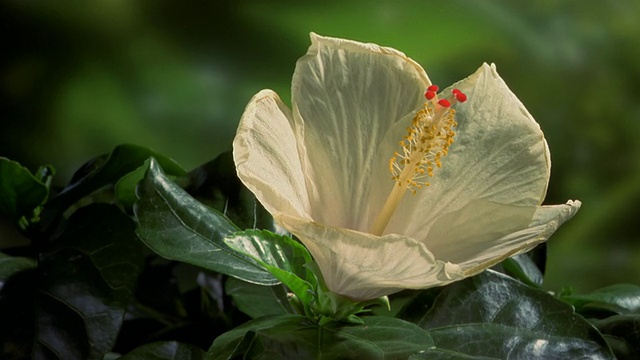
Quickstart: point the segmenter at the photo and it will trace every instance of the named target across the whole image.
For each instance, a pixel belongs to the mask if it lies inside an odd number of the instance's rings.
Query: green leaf
[[[396,317],[414,323],[420,323],[434,304],[438,296],[446,287],[437,287],[435,288],[431,288],[419,291],[410,298],[397,313]],[[394,295],[390,295],[391,299]]]
[[[137,185],[144,177],[149,165],[150,159],[147,159],[143,164],[136,169],[123,176],[116,182],[114,190],[117,201],[128,209],[132,208],[137,200],[136,191]]]
[[[312,272],[305,266],[312,261],[311,255],[305,247],[295,240],[288,236],[276,234],[266,230],[247,230],[235,233],[225,238],[225,242],[231,246],[259,260],[263,263],[284,270],[310,282],[315,279]]]
[[[212,359],[246,358],[309,359],[319,358],[330,359],[348,359],[352,358],[373,359],[406,359],[412,354],[427,350],[433,346],[433,341],[427,333],[411,323],[394,318],[372,316],[363,318],[364,325],[353,325],[342,323],[331,323],[326,326],[319,326],[305,317],[293,315],[274,316],[253,320],[218,337],[209,349],[208,356]]]
[[[26,168],[16,162],[0,156],[0,212],[10,217],[15,221],[19,220],[23,216],[29,217],[34,209],[41,205],[46,201],[49,191],[46,185],[37,178]]]
[[[494,358],[521,358],[558,359],[579,358],[610,359],[614,358],[601,334],[586,320],[573,312],[572,307],[539,290],[527,286],[505,275],[489,270],[476,276],[450,285],[442,289],[433,305],[416,324],[427,331],[433,337],[438,355],[443,351],[460,357],[483,356]],[[435,353],[426,353],[421,356],[425,358],[437,358]]]
[[[640,286],[629,284],[617,284],[600,289],[588,294],[578,295],[571,295],[561,296],[560,299],[569,303],[576,307],[576,311],[581,312],[591,311],[601,309],[619,314],[640,313]]]
[[[133,208],[138,221],[137,233],[140,239],[151,249],[158,254],[168,259],[180,261],[238,278],[253,283],[265,285],[274,285],[280,282],[254,260],[230,248],[224,241],[225,237],[240,230],[222,214],[199,203],[184,190],[168,179],[154,158],[150,164],[144,179],[140,183],[137,190],[139,199]]]
[[[184,189],[194,197],[205,204],[212,207],[225,215],[241,229],[263,229],[277,231],[272,217],[257,200],[252,192],[247,189],[238,178],[231,152],[224,152],[215,159],[195,169],[188,174],[189,183]]]
[[[29,258],[21,257],[16,257],[10,256],[0,252],[0,291],[2,288],[2,284],[7,280],[13,275],[26,270],[35,268],[36,264],[35,260]]]
[[[287,295],[288,291],[283,285],[268,286],[264,286],[253,284],[231,277],[225,282],[225,293],[231,297],[238,309],[252,318],[256,318],[273,315],[296,314],[296,311],[290,302]]]
[[[380,306],[372,307],[371,310],[371,315],[396,317],[406,319],[400,315],[401,311],[406,309],[405,306],[414,301],[417,296],[421,295],[426,291],[422,290],[405,290],[400,292],[387,296],[389,303],[388,308]],[[424,312],[424,309],[419,310]]]
[[[605,338],[610,345],[618,360],[629,359],[640,359],[640,315],[636,314],[629,314],[627,315],[616,315],[600,320],[591,320],[596,326],[605,336]]]
[[[223,241],[235,250],[251,257],[257,261],[286,286],[305,304],[309,304],[311,300],[311,291],[315,287],[314,276],[305,265],[312,261],[311,256],[305,247],[288,236],[278,235],[268,231],[252,230],[246,230],[227,236]]]
[[[69,185],[57,196],[51,199],[46,208],[49,212],[56,212],[63,211],[70,206],[82,198],[103,187],[110,184],[115,184],[120,178],[142,166],[147,159],[154,157],[170,175],[183,175],[187,172],[173,160],[158,153],[150,149],[135,145],[125,144],[117,146],[110,154],[103,155],[96,158],[85,164],[81,169],[77,171]]]
[[[205,360],[206,356],[206,352],[196,346],[172,341],[167,341],[165,342],[156,342],[144,345],[139,347],[119,358],[121,360]]]
[[[37,329],[35,351],[36,357],[53,352],[59,359],[98,359],[111,350],[116,340],[128,304],[133,295],[139,273],[142,267],[142,249],[135,235],[133,221],[113,205],[93,204],[75,211],[64,227],[64,232],[55,240],[56,250],[43,255],[38,268],[40,273],[37,302]]]
[[[112,290],[125,292],[126,302],[136,286],[137,277],[142,269],[143,263],[142,247],[135,234],[135,223],[115,206],[101,203],[88,205],[79,210],[71,216],[67,223],[59,245],[67,249],[74,249],[87,256],[99,272],[101,277]]]
[[[523,282],[528,285],[536,287],[540,287],[543,282],[544,276],[535,263],[527,253],[525,253],[504,260],[501,264],[507,274]]]
[[[36,285],[39,280],[35,269],[15,273],[5,282],[0,292],[0,358],[15,359],[25,359],[32,358],[31,352],[34,341],[35,311],[35,297]]]

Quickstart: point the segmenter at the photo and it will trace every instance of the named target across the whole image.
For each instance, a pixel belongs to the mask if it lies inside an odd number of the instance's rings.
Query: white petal
[[[471,202],[461,209],[439,216],[432,226],[426,238],[425,244],[434,254],[438,259],[455,263],[462,263],[471,259],[486,250],[500,245],[499,240],[515,232],[528,228],[536,210],[536,206],[517,206],[494,203],[480,198]]]
[[[476,274],[485,269],[496,264],[509,257],[524,253],[532,249],[537,245],[545,241],[566,221],[572,218],[580,208],[581,203],[577,201],[569,201],[566,205],[543,206],[537,207],[529,226],[492,241],[475,242],[460,244],[465,249],[458,257],[457,263],[464,269],[465,275],[470,276]],[[507,224],[502,224],[497,227],[506,228]]]
[[[437,260],[423,244],[411,238],[393,234],[381,237],[377,237],[366,233],[345,229],[335,228],[286,216],[278,217],[278,221],[295,234],[307,246],[321,270],[330,291],[358,300],[367,300],[390,294],[403,289],[416,289],[444,285],[463,278],[463,273],[457,265]]]
[[[399,51],[370,44],[324,37],[312,34],[312,44],[307,54],[298,61],[292,83],[292,98],[295,125],[302,130],[306,150],[303,164],[307,180],[314,220],[337,227],[365,230],[368,216],[370,191],[379,191],[381,184],[389,184],[390,174],[381,179],[370,176],[375,167],[386,167],[394,149],[388,144],[382,144],[386,133],[391,126],[401,120],[406,121],[424,100],[423,93],[430,82],[420,66]],[[383,159],[378,154],[381,145],[387,145]],[[393,139],[395,145],[400,139]]]
[[[263,90],[253,97],[247,106],[241,118],[237,133],[233,143],[233,154],[238,175],[244,184],[250,189],[265,208],[272,214],[285,213],[302,218],[309,218],[309,205],[305,182],[296,141],[291,123],[291,111],[282,103],[277,94],[270,90]]]
[[[442,168],[436,170],[435,176],[429,180],[432,185],[413,196],[406,196],[386,231],[397,231],[414,236],[426,233],[437,216],[460,209],[476,199],[482,199],[501,204],[524,206],[536,206],[541,203],[545,195],[550,173],[550,159],[547,145],[540,127],[492,67],[485,64],[470,77],[454,85],[468,95],[469,101],[457,105],[456,118],[459,124],[456,130],[455,141],[448,154],[442,160]]]

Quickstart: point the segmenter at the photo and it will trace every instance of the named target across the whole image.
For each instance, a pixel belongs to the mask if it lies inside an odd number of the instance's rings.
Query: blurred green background
[[[14,0],[0,2],[0,21],[3,53],[0,68],[1,104],[0,155],[12,158],[34,170],[41,164],[50,163],[58,169],[57,182],[61,186],[82,163],[123,143],[133,143],[149,147],[173,157],[189,170],[229,149],[242,109],[253,94],[263,88],[272,88],[288,100],[290,79],[297,59],[307,51],[310,32],[381,44],[401,50],[424,66],[435,83],[446,85],[473,73],[482,62],[495,62],[503,78],[541,124],[551,148],[553,163],[552,176],[546,203],[555,204],[571,199],[583,200],[583,208],[573,220],[561,228],[550,241],[546,287],[555,291],[568,284],[581,292],[618,282],[640,283],[640,127],[640,2],[632,0],[597,1],[593,0],[516,2],[512,1],[309,1],[219,0],[210,2],[168,1],[39,2]]]

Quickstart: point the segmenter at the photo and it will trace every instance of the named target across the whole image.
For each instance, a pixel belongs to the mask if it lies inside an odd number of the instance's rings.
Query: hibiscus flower
[[[239,177],[273,216],[276,223],[296,236],[311,251],[329,290],[356,300],[368,300],[405,289],[418,289],[444,285],[473,275],[507,258],[527,251],[544,241],[579,209],[580,201],[568,201],[565,205],[542,206],[550,175],[550,154],[540,127],[498,74],[494,65],[483,64],[474,74],[439,93],[421,66],[397,50],[372,44],[311,34],[312,43],[306,55],[297,62],[292,83],[292,108],[287,107],[273,90],[263,90],[253,97],[243,113],[233,145],[234,159]]]

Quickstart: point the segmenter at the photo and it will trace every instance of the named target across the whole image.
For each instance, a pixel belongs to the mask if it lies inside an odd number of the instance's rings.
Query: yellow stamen
[[[389,169],[392,175],[392,179],[398,183],[392,189],[369,233],[380,236],[383,232],[407,190],[415,194],[417,190],[430,185],[425,180],[429,177],[433,177],[435,168],[441,168],[442,164],[441,159],[446,156],[455,134],[453,129],[457,124],[454,119],[455,111],[448,107],[439,106],[436,99],[424,103],[423,107],[414,116],[411,126],[407,128],[407,135],[399,144],[403,150],[395,153],[389,162]]]

